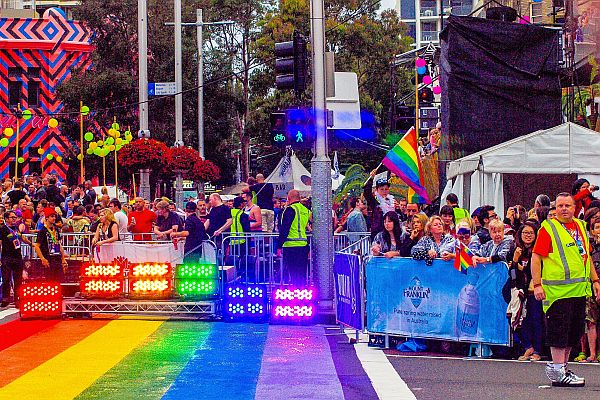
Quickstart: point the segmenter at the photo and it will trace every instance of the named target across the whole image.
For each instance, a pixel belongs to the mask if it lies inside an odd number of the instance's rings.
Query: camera
[[[597,186],[592,185],[589,187],[590,191],[596,191],[600,188]]]

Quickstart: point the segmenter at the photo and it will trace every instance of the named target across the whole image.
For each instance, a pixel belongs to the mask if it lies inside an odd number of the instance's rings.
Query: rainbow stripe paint
[[[334,365],[349,365],[350,359],[340,359],[342,353],[334,348],[339,338],[326,337],[324,327],[309,326],[293,327],[262,324],[250,324],[152,319],[122,317],[111,319],[48,321],[24,321],[16,320],[0,325],[0,355],[6,367],[0,377],[0,399],[191,399],[200,398],[225,400],[255,399],[280,399],[282,391],[297,391],[298,398],[303,398],[300,393],[309,387],[327,399],[354,399],[342,385],[345,376],[339,376]],[[360,393],[376,394],[361,366],[363,386]]]
[[[418,151],[417,136],[416,131],[413,126],[391,150],[390,150],[382,161],[382,164],[406,183],[418,196],[418,200],[422,203],[430,203],[429,197],[425,188],[420,158]]]
[[[472,261],[473,254],[468,247],[461,243],[460,243],[456,250],[456,255],[454,263],[454,268],[463,273],[466,274],[468,268],[473,266],[473,259]]]

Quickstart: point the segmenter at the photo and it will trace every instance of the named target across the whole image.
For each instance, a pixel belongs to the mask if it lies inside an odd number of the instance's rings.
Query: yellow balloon
[[[48,126],[51,128],[56,128],[58,125],[58,121],[54,118],[50,118],[48,122]]]
[[[115,150],[115,145],[110,145],[109,147],[109,151],[111,151],[111,152]]]
[[[8,127],[4,129],[4,133],[7,137],[11,137],[14,133],[14,132],[13,128],[9,127]]]
[[[112,137],[115,137],[117,133],[117,131],[113,128],[112,128],[108,130],[108,135]]]
[[[57,156],[56,159],[57,162],[62,162],[63,160],[62,156]]]
[[[116,145],[121,145],[123,144],[123,140],[121,138],[117,138],[116,141]]]
[[[98,146],[99,145],[95,142],[92,142],[89,144],[89,148],[93,150],[97,148]]]
[[[118,131],[116,133],[116,138],[120,138],[121,137],[121,133],[122,132]]]
[[[39,155],[43,155],[44,153],[44,149],[40,148],[38,148],[37,152]]]
[[[78,154],[77,157],[78,160],[82,160],[83,158],[81,154]]]
[[[102,147],[104,145],[104,141],[103,140],[99,140],[97,143],[97,147]]]

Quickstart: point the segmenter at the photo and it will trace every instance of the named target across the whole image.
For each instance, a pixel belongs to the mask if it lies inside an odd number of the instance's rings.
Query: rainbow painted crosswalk
[[[121,317],[112,319],[49,321],[13,321],[0,325],[0,358],[3,364],[3,372],[0,376],[0,399],[217,399],[221,400],[264,399],[369,399],[377,396],[352,347],[339,345],[343,335],[327,334],[324,327],[270,325],[132,318]]]

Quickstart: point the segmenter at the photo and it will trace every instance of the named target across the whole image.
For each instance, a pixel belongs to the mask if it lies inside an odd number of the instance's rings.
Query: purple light
[[[316,290],[312,287],[292,287],[276,288],[273,293],[272,304],[272,318],[281,321],[306,321],[314,316],[316,296]]]
[[[274,317],[288,317],[295,318],[293,317],[304,318],[309,318],[313,316],[313,305],[305,305],[299,306],[301,305],[291,306],[282,306],[280,305],[275,307],[274,312]]]
[[[294,289],[277,289],[275,292],[274,300],[312,300],[314,295],[314,291],[311,287],[310,289],[304,288],[302,289],[296,288]]]

